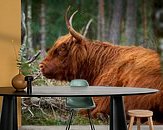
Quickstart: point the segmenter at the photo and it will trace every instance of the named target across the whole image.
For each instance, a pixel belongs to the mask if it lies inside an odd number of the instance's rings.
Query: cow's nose
[[[39,64],[40,71],[41,70],[45,67],[44,66],[43,64]]]

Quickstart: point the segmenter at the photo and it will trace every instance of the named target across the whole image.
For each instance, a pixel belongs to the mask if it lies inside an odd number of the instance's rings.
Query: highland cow
[[[40,64],[40,68],[44,76],[50,79],[54,79],[63,81],[70,81],[73,79],[86,79],[92,87],[93,85],[104,86],[139,87],[160,89],[159,93],[147,95],[130,96],[126,96],[124,100],[125,102],[125,110],[127,111],[130,109],[148,109],[154,111],[154,119],[158,121],[163,121],[163,81],[161,76],[160,67],[160,60],[159,56],[155,51],[141,47],[131,46],[122,46],[114,45],[108,42],[104,42],[92,40],[90,40],[84,37],[79,33],[74,30],[71,24],[73,16],[76,12],[70,17],[70,20],[68,20],[67,15],[68,10],[65,15],[66,23],[67,27],[70,33],[61,37],[56,41],[54,45],[49,51],[47,56]],[[95,116],[101,113],[104,115],[109,115],[109,97],[94,97],[96,108],[90,113]]]

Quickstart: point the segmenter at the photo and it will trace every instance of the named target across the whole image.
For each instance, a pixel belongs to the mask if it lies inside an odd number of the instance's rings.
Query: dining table
[[[80,87],[60,86],[32,86],[32,92],[27,94],[27,90],[21,91],[17,91],[11,86],[7,87],[0,87],[0,96],[3,96],[3,100],[2,107],[0,125],[0,130],[18,130],[17,113],[17,97],[81,97],[92,96],[90,97],[106,96],[110,96],[110,107],[110,121],[109,126],[110,124],[110,130],[127,130],[126,116],[125,111],[123,97],[126,96],[136,95],[149,94],[150,94],[158,92],[160,91],[156,89],[147,88],[131,87],[122,87],[102,86],[96,86]]]

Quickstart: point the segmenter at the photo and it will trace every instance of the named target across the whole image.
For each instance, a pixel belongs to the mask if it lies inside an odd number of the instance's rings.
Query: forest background
[[[42,76],[39,75],[39,71],[38,66],[39,61],[43,59],[47,52],[52,46],[58,37],[68,33],[65,22],[64,17],[67,8],[71,5],[70,12],[70,16],[74,11],[79,10],[73,21],[73,27],[79,32],[83,34],[86,33],[87,38],[95,40],[108,41],[118,45],[132,45],[141,46],[153,49],[157,51],[160,55],[161,62],[163,62],[163,1],[161,0],[22,0],[22,16],[24,19],[25,34],[22,33],[22,36],[25,35],[26,39],[22,41],[22,51],[19,51],[26,61],[27,60],[34,56],[39,50],[41,53],[38,60],[32,63],[28,68],[24,68],[25,71],[33,75],[37,78],[34,82],[35,85],[44,84],[48,85],[53,84],[63,84],[57,82],[46,79]],[[24,114],[23,121],[24,124],[44,124],[46,121],[46,124],[62,124],[66,120],[66,116],[62,117],[54,112],[54,108],[62,112],[64,107],[63,104],[64,101],[60,98],[51,100],[52,99],[46,99],[38,98],[36,104],[36,100],[30,100],[31,106],[29,106],[29,102],[27,100],[23,100],[23,109],[26,114]],[[49,113],[47,114],[48,109],[46,108],[50,108],[52,112],[53,117],[49,122]],[[41,114],[35,114],[36,110],[32,109],[35,105],[40,110]],[[45,116],[37,117],[35,116],[42,114]],[[84,123],[82,122],[84,121],[79,118],[80,122]],[[36,122],[32,122],[33,118],[34,118]],[[89,24],[90,19],[93,21]],[[41,117],[43,120],[40,120]]]

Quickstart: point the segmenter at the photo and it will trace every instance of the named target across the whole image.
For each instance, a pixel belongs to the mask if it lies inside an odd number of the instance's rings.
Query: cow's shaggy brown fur
[[[159,121],[163,120],[163,81],[161,76],[160,67],[160,59],[158,54],[154,50],[146,49],[141,47],[129,46],[116,46],[111,44],[98,41],[92,41],[87,39],[80,41],[76,40],[70,34],[64,36],[59,38],[49,52],[46,58],[42,62],[40,66],[42,72],[45,77],[49,78],[53,78],[53,79],[70,81],[70,80],[78,78],[85,79],[89,82],[90,85],[102,85],[109,86],[136,87],[155,88],[160,90],[160,92],[155,94],[147,95],[133,96],[129,96],[125,97],[125,110],[134,109],[151,109],[154,113],[154,119],[159,120]],[[98,113],[109,114],[109,97],[95,97],[94,99],[97,107],[92,111],[92,115],[96,116]]]

